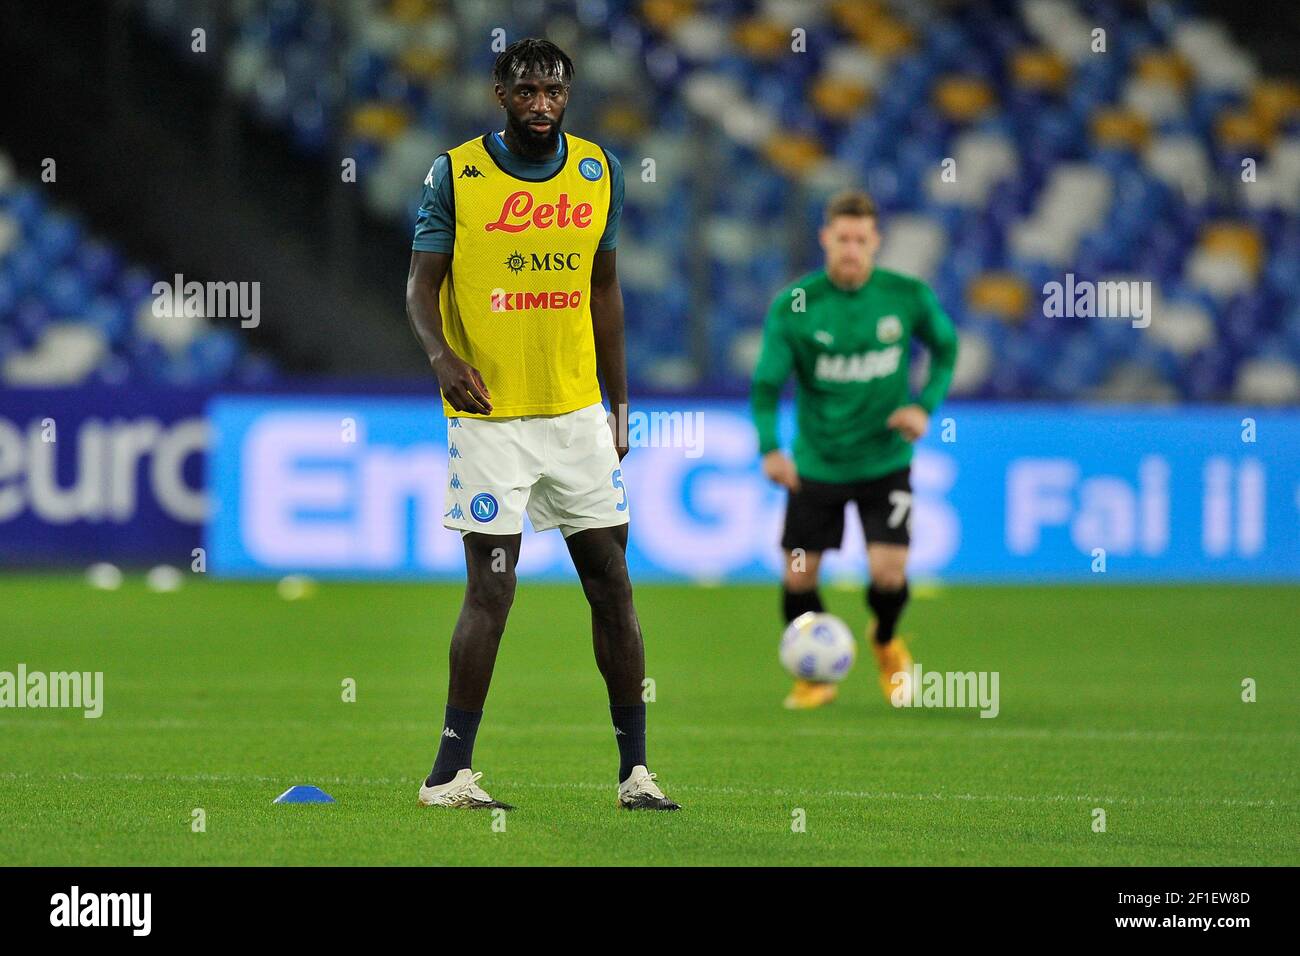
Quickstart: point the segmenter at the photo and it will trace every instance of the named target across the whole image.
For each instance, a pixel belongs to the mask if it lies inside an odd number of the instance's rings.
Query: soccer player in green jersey
[[[911,668],[911,656],[895,628],[909,597],[906,572],[911,520],[910,464],[914,442],[926,433],[931,415],[947,392],[957,355],[956,329],[925,282],[873,265],[880,242],[874,203],[866,193],[850,190],[835,195],[827,205],[819,239],[825,255],[825,267],[802,277],[778,293],[767,314],[751,400],[765,475],[789,490],[784,529],[783,613],[788,622],[806,612],[823,610],[817,584],[822,552],[842,546],[845,504],[855,501],[867,543],[870,582],[865,597],[874,619],[868,638],[879,666],[882,691],[890,698],[893,674]],[[792,372],[796,379],[797,430],[791,459],[781,449],[777,428],[778,396]],[[792,708],[814,708],[835,699],[837,685],[799,680],[784,704]],[[912,337],[920,338],[930,352],[929,379],[917,397],[910,395],[908,376]]]

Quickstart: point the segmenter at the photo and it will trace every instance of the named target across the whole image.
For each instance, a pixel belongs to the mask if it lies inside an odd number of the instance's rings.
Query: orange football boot
[[[838,694],[838,685],[834,683],[818,682],[800,678],[795,681],[794,687],[784,701],[784,707],[788,709],[813,709],[832,702]]]
[[[874,621],[866,637],[878,664],[881,690],[887,701],[896,706],[905,706],[911,701],[905,701],[895,705],[894,698],[896,687],[895,675],[901,672],[911,673],[913,659],[903,637],[896,635],[888,643],[881,645],[875,641],[875,626]],[[908,687],[906,693],[910,695],[916,689]]]

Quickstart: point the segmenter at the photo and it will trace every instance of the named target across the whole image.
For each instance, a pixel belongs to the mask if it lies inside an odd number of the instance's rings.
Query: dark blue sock
[[[447,705],[440,745],[432,771],[426,780],[426,785],[434,786],[446,783],[453,779],[459,770],[471,767],[474,742],[483,711],[466,711]]]
[[[619,783],[625,781],[630,775],[633,768],[638,765],[646,766],[646,705],[642,703],[631,705],[611,705],[610,709],[620,756]]]

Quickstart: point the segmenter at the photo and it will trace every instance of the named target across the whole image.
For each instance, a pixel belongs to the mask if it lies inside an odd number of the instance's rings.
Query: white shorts
[[[521,533],[525,510],[536,531],[560,528],[565,537],[581,530],[628,523],[628,504],[619,461],[603,405],[599,403],[560,415],[515,417],[502,419],[448,418],[448,481],[443,526],[467,532],[505,535]]]

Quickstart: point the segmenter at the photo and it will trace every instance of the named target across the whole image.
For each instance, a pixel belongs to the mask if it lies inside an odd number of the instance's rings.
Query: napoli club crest
[[[490,494],[485,492],[474,495],[470,503],[470,512],[474,519],[481,523],[488,523],[498,514],[498,504],[495,498]]]

